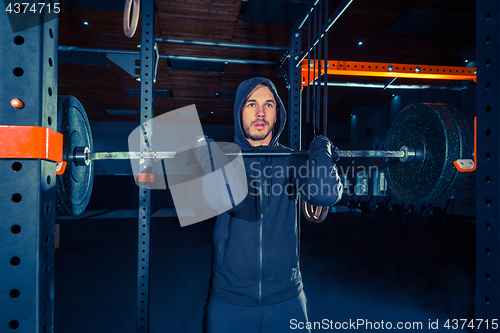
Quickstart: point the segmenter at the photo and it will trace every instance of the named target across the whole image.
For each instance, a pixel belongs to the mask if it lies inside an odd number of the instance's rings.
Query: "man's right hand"
[[[206,174],[220,169],[229,164],[229,160],[214,140],[206,137],[199,137],[197,141],[193,150],[193,154],[196,160],[200,165]]]
[[[248,193],[244,165],[242,161],[233,160],[230,164],[228,157],[223,153],[218,144],[211,139],[207,138],[200,138],[197,142],[193,150],[193,154],[205,173],[202,183],[202,192],[205,200],[211,208],[219,212],[223,212],[232,209],[245,198]]]

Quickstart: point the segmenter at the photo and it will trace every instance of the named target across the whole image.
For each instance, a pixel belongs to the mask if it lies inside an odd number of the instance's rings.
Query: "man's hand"
[[[198,138],[195,146],[193,150],[193,155],[205,173],[202,182],[202,193],[205,200],[210,207],[220,213],[232,209],[245,198],[248,192],[243,161],[239,162],[235,159],[230,163],[228,158],[222,151],[219,146],[213,139],[206,138]]]
[[[224,167],[229,164],[229,160],[214,140],[206,137],[198,138],[193,150],[193,154],[196,160],[200,165],[206,174],[220,169]]]
[[[333,145],[329,139],[325,136],[318,136],[314,138],[309,147],[309,156],[322,149],[326,149],[326,150],[331,157],[337,162],[340,158],[337,153],[338,149],[338,148]]]
[[[206,136],[201,136],[193,140],[189,141],[188,143],[184,145],[181,151],[177,152],[175,156],[174,157],[174,161],[182,165],[188,165],[196,163],[198,163],[193,155],[193,150],[198,143],[205,140]]]

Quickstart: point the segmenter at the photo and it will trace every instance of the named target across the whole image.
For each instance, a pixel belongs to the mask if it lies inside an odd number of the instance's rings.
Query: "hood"
[[[241,109],[249,93],[259,84],[265,84],[273,93],[280,111],[277,114],[277,120],[273,132],[273,137],[269,145],[264,149],[271,149],[277,146],[279,137],[285,126],[286,120],[286,111],[283,103],[277,93],[276,88],[270,80],[261,77],[257,77],[245,81],[240,84],[237,90],[234,107],[235,133],[235,137],[234,141],[240,146],[242,150],[247,150],[256,149],[257,147],[252,146],[247,139],[242,128],[241,119]]]

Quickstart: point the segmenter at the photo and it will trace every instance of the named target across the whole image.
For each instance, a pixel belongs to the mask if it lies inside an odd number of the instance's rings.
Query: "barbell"
[[[387,183],[390,190],[397,198],[408,203],[423,203],[434,202],[451,196],[463,183],[466,177],[464,173],[458,171],[453,162],[462,159],[473,159],[473,144],[471,130],[462,114],[449,105],[420,103],[411,105],[402,110],[391,126],[385,141],[385,150],[338,150],[337,155],[342,158],[374,157],[385,158]],[[176,152],[94,152],[90,125],[84,109],[80,102],[73,96],[60,97],[58,104],[58,132],[63,135],[63,159],[67,164],[65,172],[57,177],[57,212],[61,215],[80,215],[88,205],[93,185],[94,161],[103,160],[136,159],[170,159],[175,157]],[[326,214],[320,209],[307,204],[303,201],[302,206],[306,220],[320,222]],[[243,157],[305,155],[308,151],[281,151],[279,152],[241,152]],[[229,151],[227,155],[238,154]]]

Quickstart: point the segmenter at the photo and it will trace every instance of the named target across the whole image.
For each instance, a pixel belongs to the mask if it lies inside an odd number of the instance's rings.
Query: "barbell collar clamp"
[[[400,150],[404,152],[405,152],[405,156],[400,158],[400,161],[403,162],[411,162],[415,157],[415,149],[406,146],[402,146]]]
[[[75,147],[73,153],[73,162],[77,167],[80,166],[85,166],[89,165],[91,161],[88,159],[88,155],[90,151],[88,147]]]

